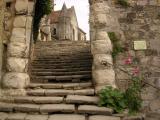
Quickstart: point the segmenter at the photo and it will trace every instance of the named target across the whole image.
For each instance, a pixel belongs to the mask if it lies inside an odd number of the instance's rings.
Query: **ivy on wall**
[[[108,35],[113,45],[113,49],[112,56],[114,60],[118,54],[122,52],[124,52],[124,48],[119,44],[119,40],[114,32],[108,32]]]
[[[35,11],[34,19],[33,26],[33,34],[34,42],[36,42],[38,36],[38,32],[41,19],[44,15],[49,15],[51,13],[52,9],[52,4],[51,0],[36,0]]]
[[[130,4],[129,4],[128,0],[117,0],[117,3],[122,6],[126,8],[129,7]]]

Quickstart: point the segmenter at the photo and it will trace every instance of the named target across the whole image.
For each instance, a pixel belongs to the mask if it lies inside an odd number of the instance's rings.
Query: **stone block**
[[[156,111],[160,109],[160,98],[158,98],[156,99],[152,101],[151,100],[150,107],[151,112],[152,111]]]
[[[142,89],[141,96],[143,100],[149,100],[150,101],[157,98],[157,89],[156,89],[152,87],[146,87]]]
[[[26,31],[25,28],[13,28],[12,33],[12,37],[20,38],[24,38],[25,36]]]
[[[95,92],[94,89],[84,89],[80,90],[74,90],[74,95],[94,95]]]
[[[33,18],[31,17],[27,17],[27,21],[26,26],[27,29],[31,29],[32,27],[32,22]]]
[[[56,104],[64,102],[63,101],[63,97],[36,97],[33,99],[34,103],[39,104],[50,104],[53,103],[51,104],[55,103],[53,104],[57,103]]]
[[[53,114],[55,115],[51,115],[48,120],[85,120],[85,116],[81,115],[67,114]]]
[[[16,42],[20,43],[24,43],[25,45],[26,40],[25,36],[23,37],[19,37],[21,38],[12,36],[11,35],[10,42],[18,43]]]
[[[13,106],[14,108],[13,104],[4,103],[0,103],[0,111],[3,112],[12,112],[13,110]],[[2,114],[1,112],[0,116]],[[3,116],[5,116],[4,114]]]
[[[22,96],[24,97],[15,97],[14,100],[15,103],[33,103],[33,101],[34,97],[26,97]]]
[[[24,57],[22,58],[27,57],[27,52],[26,54],[27,50],[26,52],[27,47],[26,44],[22,43],[16,43],[18,42],[14,43],[10,43],[8,47],[8,55],[11,57]]]
[[[93,65],[94,69],[102,69],[100,70],[105,69],[109,69],[113,68],[113,65],[112,56],[108,54],[95,54],[93,58],[94,58],[93,61]]]
[[[7,117],[7,120],[25,120],[26,114],[24,113],[16,113],[12,114],[8,114],[10,115]]]
[[[17,58],[11,57],[7,59],[7,67],[8,71],[13,72],[27,72],[28,68],[28,59]]]
[[[107,32],[105,31],[99,31],[101,30],[97,31],[95,37],[96,35],[96,40],[105,40],[110,41],[110,39]]]
[[[156,81],[155,79],[155,86],[158,88],[160,88],[160,79],[159,77]]]
[[[99,13],[101,14],[97,14],[95,20],[96,27],[97,26],[106,26],[108,20],[107,19],[106,14],[105,14]]]
[[[106,85],[115,86],[115,73],[113,69],[105,69],[103,70],[93,70],[93,73],[92,71],[94,82],[98,85],[99,84],[103,84],[105,87],[105,85],[108,86]]]
[[[28,10],[28,0],[16,0],[15,8],[16,12],[16,14],[26,14]]]
[[[113,111],[112,109],[104,107],[100,107],[92,105],[80,105],[78,108],[78,113],[83,113],[87,114],[85,113],[92,114],[100,114],[111,115]]]
[[[45,90],[43,89],[34,89],[36,90],[32,89],[34,90],[28,90],[27,93],[28,95],[37,96],[44,96],[45,94]]]
[[[110,7],[103,2],[99,2],[101,3],[94,3],[96,4],[92,5],[92,9],[97,13],[105,13],[109,14],[110,12]]]
[[[8,114],[1,112],[0,113],[0,120],[6,120],[6,119],[8,115]]]
[[[26,120],[48,120],[48,115],[27,115],[25,119]]]
[[[31,15],[33,15],[34,7],[34,2],[33,1],[29,1],[28,4],[28,13]]]
[[[108,39],[104,40],[100,40],[92,41],[91,44],[91,50],[93,55],[96,54],[107,54],[112,52],[112,44],[110,40]]]
[[[62,96],[70,94],[74,94],[74,91],[73,90],[69,90],[57,89],[53,90],[55,89],[50,89],[52,90],[46,90],[45,93],[46,96],[54,96],[52,95],[58,96]]]
[[[107,116],[101,115],[93,115],[95,116],[91,116],[90,115],[89,120],[121,120],[120,117]]]
[[[47,113],[60,112],[64,112],[71,113],[75,111],[75,106],[74,105],[66,104],[51,104],[53,105],[49,104],[47,105],[46,103],[46,105],[42,105],[40,108],[40,112],[43,113]]]
[[[9,72],[10,73],[6,73],[3,78],[3,87],[6,88],[21,89],[25,88],[29,83],[30,79],[29,75],[27,73],[23,73]]]
[[[13,23],[13,26],[17,28],[25,28],[26,24],[26,16],[16,16]]]
[[[14,111],[21,112],[28,112],[26,113],[31,112],[39,112],[40,110],[40,106],[39,105],[31,104],[16,104],[14,108],[16,110]]]
[[[99,98],[97,97],[84,96],[78,95],[68,95],[66,99],[66,102],[69,103],[74,103],[78,104],[76,103],[81,104],[85,104],[83,103],[92,104],[98,104],[99,100]]]

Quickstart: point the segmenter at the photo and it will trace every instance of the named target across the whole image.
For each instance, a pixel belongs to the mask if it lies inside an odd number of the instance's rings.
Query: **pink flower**
[[[129,53],[128,58],[124,61],[124,65],[125,64],[127,65],[132,64],[132,59],[130,54]]]
[[[137,67],[133,68],[133,71],[132,72],[134,76],[136,76],[140,73],[140,69]]]

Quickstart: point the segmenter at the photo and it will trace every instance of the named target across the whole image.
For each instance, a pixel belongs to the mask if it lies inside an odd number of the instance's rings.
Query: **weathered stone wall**
[[[11,34],[8,45],[7,54],[7,71],[3,77],[3,83],[4,93],[9,94],[15,94],[13,95],[21,94],[25,94],[25,90],[24,89],[29,83],[30,78],[28,74],[28,67],[29,55],[31,32],[32,21],[33,5],[33,1],[29,0],[16,0],[14,6],[14,11],[13,9],[14,15],[13,23],[10,24],[13,26],[10,33],[12,33]]]
[[[125,52],[121,53],[116,57],[115,64],[116,79],[118,87],[123,90],[126,89],[130,82],[130,76],[128,76],[127,72],[123,72],[127,71],[132,74],[133,70],[136,66],[138,66],[141,74],[143,77],[143,87],[142,94],[144,110],[147,111],[151,110],[152,111],[156,111],[160,110],[160,55],[160,40],[159,42],[160,34],[160,5],[158,0],[133,0],[129,2],[131,2],[131,6],[127,8],[125,8],[119,5],[109,4],[112,8],[112,15],[116,16],[115,20],[118,20],[118,25],[112,24],[111,23],[109,28],[111,28],[108,32],[115,32],[120,41],[121,46],[125,48]],[[142,44],[138,43],[139,48],[135,49],[136,46],[134,44],[135,41],[142,41],[144,45],[146,42],[147,48],[146,50],[145,48]],[[131,58],[132,65],[126,65],[125,60],[129,58]],[[117,26],[116,30],[112,28]],[[121,69],[125,70],[124,71],[120,70]]]

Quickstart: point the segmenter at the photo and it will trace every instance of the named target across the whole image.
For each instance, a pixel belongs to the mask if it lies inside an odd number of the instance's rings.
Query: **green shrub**
[[[100,98],[100,106],[103,106],[111,108],[116,112],[119,113],[123,112],[126,107],[126,103],[124,97],[124,93],[120,91],[117,89],[112,88],[112,87],[109,86],[107,87],[106,88],[101,90],[99,94]]]
[[[128,0],[120,0],[116,1],[119,2],[117,3],[124,7],[126,8],[130,6],[129,5]]]
[[[140,84],[141,86],[140,79],[138,77],[134,77],[133,79],[132,77],[132,83],[126,91],[125,93],[125,97],[129,111],[130,114],[136,114],[140,109],[142,105],[142,101],[140,93],[141,93],[141,88]]]
[[[125,92],[123,92],[117,89],[111,88],[113,87],[108,86],[104,89],[101,90],[99,94],[100,100],[99,105],[102,106],[111,108],[117,113],[121,113],[125,110],[127,109],[129,110],[129,114],[131,114],[132,115],[138,113],[140,109],[142,104],[142,100],[140,94],[140,88],[141,90],[140,86],[139,79],[135,78],[137,79],[133,79],[134,82],[133,83]]]

